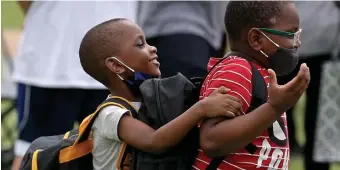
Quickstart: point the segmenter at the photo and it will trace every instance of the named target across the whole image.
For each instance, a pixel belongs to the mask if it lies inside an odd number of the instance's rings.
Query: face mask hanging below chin
[[[141,94],[140,89],[139,91],[139,86],[146,80],[153,78],[155,78],[150,75],[140,72],[134,70],[119,60],[115,57],[111,57],[114,59],[124,66],[133,73],[133,75],[128,77],[129,78],[125,79],[118,74],[117,75],[128,87],[132,92],[134,96],[140,96]]]

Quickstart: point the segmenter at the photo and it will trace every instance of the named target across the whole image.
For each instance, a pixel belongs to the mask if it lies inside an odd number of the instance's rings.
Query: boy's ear
[[[105,64],[108,69],[109,67],[109,70],[117,74],[123,74],[121,73],[125,72],[125,67],[119,62],[113,58],[108,58],[105,60]]]
[[[264,41],[263,42],[263,37],[259,29],[255,28],[253,28],[249,30],[248,35],[248,43],[251,48],[256,51],[259,51],[263,49]]]

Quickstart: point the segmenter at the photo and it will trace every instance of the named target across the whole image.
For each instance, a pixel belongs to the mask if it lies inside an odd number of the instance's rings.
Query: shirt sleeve
[[[251,80],[252,74],[250,64],[245,60],[237,59],[226,62],[222,62],[218,65],[219,69],[214,73],[207,83],[207,86],[204,93],[203,92],[203,97],[207,97],[216,89],[223,86],[232,90],[228,93],[240,99],[242,103],[242,107],[243,111],[247,112],[251,101],[252,93],[252,85]]]
[[[118,134],[118,128],[120,120],[124,114],[129,112],[128,110],[115,106],[107,106],[100,111],[98,116],[95,121],[94,126],[99,134],[104,137],[110,139],[114,140],[121,141]]]

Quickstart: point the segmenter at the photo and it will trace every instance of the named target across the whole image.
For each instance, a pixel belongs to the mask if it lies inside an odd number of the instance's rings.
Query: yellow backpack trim
[[[59,151],[59,163],[63,163],[68,162],[70,161],[86,155],[92,152],[93,146],[92,140],[89,139],[74,146],[70,146],[63,149]]]
[[[120,104],[111,102],[109,102],[99,106],[95,112],[87,117],[83,120],[79,127],[79,135],[78,137],[72,146],[66,147],[59,151],[59,163],[65,163],[83,156],[88,154],[92,152],[93,146],[92,139],[90,138],[83,142],[79,143],[78,142],[83,134],[86,128],[94,117],[103,107],[110,105],[114,105],[127,110],[127,108]],[[109,98],[118,98],[125,101],[129,104],[135,109],[132,104],[125,99],[120,97],[114,96]],[[64,138],[64,140],[66,136],[68,137],[69,132],[65,134]]]
[[[67,139],[69,137],[70,133],[70,131],[68,131],[64,136],[63,140],[64,139]]]
[[[34,150],[32,161],[32,165],[31,166],[32,170],[38,170],[38,161],[37,163],[38,159],[37,161],[38,157],[38,153],[43,150],[36,150],[35,152]]]

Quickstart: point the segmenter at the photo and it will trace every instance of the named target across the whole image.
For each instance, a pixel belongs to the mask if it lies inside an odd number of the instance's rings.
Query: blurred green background
[[[23,14],[20,9],[16,2],[12,1],[4,1],[2,0],[1,3],[2,4],[1,9],[1,23],[3,29],[20,29],[23,22]],[[303,114],[305,99],[303,96],[299,102],[297,107],[296,107],[294,115],[294,119],[296,123],[298,141],[302,146],[305,142],[303,126],[304,128],[304,114]],[[9,128],[16,129],[16,111],[12,111],[9,116],[2,120],[1,130],[4,132],[4,128]],[[302,161],[303,159],[300,155],[291,156],[290,167],[291,170],[303,170],[303,165]],[[8,134],[2,133],[1,136],[1,145],[2,149],[11,147],[16,134],[12,134],[8,136]],[[2,106],[1,104],[2,111],[10,106],[11,101],[2,101]],[[340,165],[333,165],[331,170],[340,170]]]

